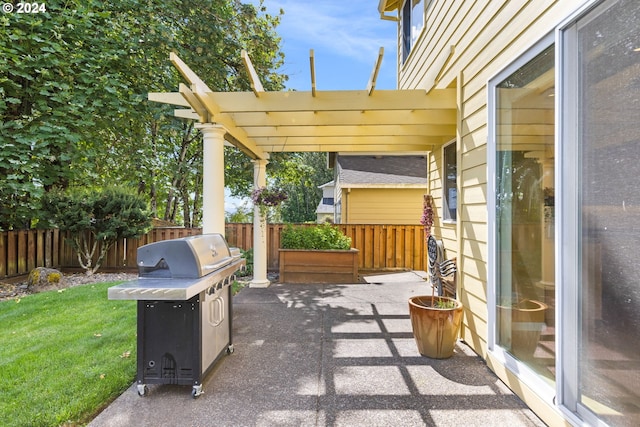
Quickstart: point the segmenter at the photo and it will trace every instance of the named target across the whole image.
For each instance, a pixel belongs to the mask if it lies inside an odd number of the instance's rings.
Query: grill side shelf
[[[197,279],[146,278],[143,277],[108,288],[108,299],[113,300],[187,300],[196,295],[210,288],[214,291],[224,286],[230,285],[232,276],[239,270],[246,265],[246,260],[242,258],[238,258],[226,266],[207,275]]]

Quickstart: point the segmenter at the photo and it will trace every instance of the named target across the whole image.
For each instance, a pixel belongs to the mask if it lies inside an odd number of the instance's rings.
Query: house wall
[[[426,17],[425,29],[404,65],[399,54],[399,89],[421,88],[428,91],[435,88],[458,87],[458,220],[456,225],[436,223],[435,234],[443,237],[449,258],[453,253],[458,255],[460,298],[465,307],[464,323],[462,337],[516,393],[550,425],[562,425],[566,423],[556,410],[544,402],[521,383],[487,353],[488,329],[487,290],[488,253],[487,198],[487,81],[540,39],[582,4],[583,0],[541,1],[510,0],[467,0],[463,1],[434,1]],[[442,153],[436,149],[430,155],[430,184],[439,217],[442,211]],[[455,46],[454,53],[447,61],[451,46]]]
[[[342,189],[342,223],[361,224],[419,224],[422,213],[422,203],[426,188],[354,188],[350,189]]]

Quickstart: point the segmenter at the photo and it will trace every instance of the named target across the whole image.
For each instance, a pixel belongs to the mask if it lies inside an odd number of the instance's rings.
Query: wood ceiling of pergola
[[[456,135],[456,89],[431,90],[428,94],[423,90],[375,90],[375,82],[382,53],[382,49],[366,90],[348,91],[316,91],[313,63],[313,50],[311,56],[312,92],[295,91],[265,92],[247,54],[242,52],[252,83],[253,92],[214,92],[183,62],[174,54],[169,58],[190,85],[181,84],[177,93],[149,93],[149,100],[184,107],[174,111],[176,116],[224,126],[227,131],[226,140],[239,148],[252,158],[268,158],[270,152],[341,152],[400,153],[429,151],[451,140]]]

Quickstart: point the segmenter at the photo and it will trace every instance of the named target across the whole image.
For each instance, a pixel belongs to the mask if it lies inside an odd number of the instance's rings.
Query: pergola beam
[[[316,81],[315,68],[314,51],[312,48],[310,51],[310,64],[311,86],[311,92],[313,97],[317,96],[316,95]]]
[[[189,108],[190,109],[174,109],[174,116],[180,118],[199,121],[200,117],[193,109]]]
[[[367,93],[371,96],[375,88],[376,83],[378,74],[384,54],[384,48],[380,47],[378,56],[376,61],[371,75],[367,87]]]
[[[249,138],[244,130],[236,125],[229,115],[220,114],[219,107],[208,97],[206,93],[196,92],[196,96],[214,118],[215,122],[224,126],[234,139],[230,141],[240,149],[252,159],[269,159],[269,154],[260,148],[254,141]],[[240,143],[237,145],[234,143]]]
[[[290,91],[286,92],[266,92],[258,99],[249,92],[207,92],[208,97],[219,107],[221,113],[264,112],[343,111],[406,110],[404,111],[456,109],[456,89],[433,90],[428,96],[424,90],[388,90],[376,91],[370,95],[365,91],[319,91],[314,99],[309,92]]]
[[[424,152],[426,147],[433,145],[440,145],[451,140],[456,135],[432,136],[415,135],[399,136],[383,135],[381,136],[369,136],[365,137],[351,136],[340,136],[318,137],[311,136],[273,137],[255,138],[256,143],[260,146],[270,151],[267,147],[279,147],[273,151],[292,151],[291,146],[302,146],[306,145],[315,146],[338,146],[342,147],[339,151],[350,151],[344,149],[349,147],[370,146],[383,146],[394,147],[397,145],[421,147]],[[325,148],[316,151],[332,151]]]
[[[339,143],[329,144],[325,142],[321,142],[317,141],[306,141],[300,145],[296,144],[287,144],[283,147],[281,144],[269,145],[260,145],[266,150],[270,152],[338,152],[361,153],[392,153],[396,154],[399,152],[406,154],[417,153],[421,153],[434,147],[438,147],[446,142],[439,141],[437,144],[427,145],[425,143],[415,144],[388,143],[380,145],[369,144],[355,145],[350,145],[347,143]]]
[[[247,127],[246,130],[248,136],[253,139],[271,137],[336,137],[371,136],[371,137],[386,136],[412,136],[416,135],[423,136],[455,135],[455,125],[439,124],[412,124],[410,125],[378,125],[374,126],[352,125],[339,126],[337,125],[315,126],[277,126]]]
[[[456,109],[437,110],[414,110],[410,111],[402,110],[350,111],[325,111],[321,112],[307,111],[285,112],[251,112],[243,113],[237,112],[220,114],[229,114],[237,125],[248,130],[252,127],[273,126],[314,126],[341,125],[345,126],[358,125],[362,126],[432,124],[456,125]]]
[[[154,92],[150,92],[148,95],[148,100],[151,101],[166,104],[174,105],[184,107],[191,107],[188,101],[184,98],[182,94],[178,92],[171,92],[167,93],[161,92],[160,93]]]
[[[210,114],[206,108],[199,100],[191,90],[184,84],[180,83],[179,86],[179,93],[182,95],[199,117],[200,122],[205,123],[210,121]]]
[[[254,67],[246,50],[242,50],[241,55],[242,59],[249,76],[251,84],[251,87],[255,96],[259,97],[261,93],[265,92],[264,88],[256,71]]]
[[[169,58],[172,63],[192,87],[190,88],[194,91],[200,90],[205,91],[211,91],[207,85],[200,79],[198,75],[194,72],[172,51]]]

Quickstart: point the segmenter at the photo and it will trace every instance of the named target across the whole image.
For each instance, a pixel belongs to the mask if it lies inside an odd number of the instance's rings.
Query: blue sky
[[[384,56],[376,85],[376,89],[396,89],[396,60],[397,50],[396,39],[397,23],[381,19],[377,9],[378,0],[263,0],[268,12],[274,15],[282,8],[285,12],[279,25],[276,30],[282,38],[282,49],[285,55],[285,62],[279,71],[290,76],[286,88],[302,91],[311,91],[309,56],[309,50],[314,49],[317,90],[365,90],[381,46],[385,48]],[[259,0],[251,0],[252,4],[257,4]]]
[[[285,62],[279,71],[289,76],[286,88],[301,91],[311,91],[311,85],[309,57],[309,50],[314,49],[317,90],[363,90],[367,87],[380,47],[384,47],[384,56],[377,80],[376,89],[396,89],[396,64],[397,50],[396,39],[397,23],[380,19],[376,0],[263,0],[269,14],[276,15],[281,7],[285,12],[279,25],[276,30],[282,39],[281,47],[285,55]],[[240,205],[250,206],[248,199],[233,198],[226,189],[225,208],[226,212],[234,212]],[[260,0],[244,0],[257,5]]]

